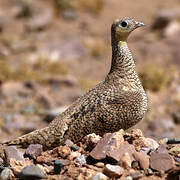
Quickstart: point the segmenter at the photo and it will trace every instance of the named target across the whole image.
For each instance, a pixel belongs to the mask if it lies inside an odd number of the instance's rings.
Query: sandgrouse
[[[75,143],[81,140],[86,134],[95,133],[102,136],[104,133],[117,131],[120,129],[127,129],[134,125],[141,120],[142,120],[147,109],[147,98],[144,90],[135,69],[135,64],[131,53],[127,45],[127,38],[132,31],[139,27],[144,26],[143,22],[138,22],[130,18],[116,19],[111,28],[112,58],[112,62],[110,70],[105,79],[105,80],[88,91],[74,102],[67,110],[56,117],[49,125],[50,126],[37,130],[11,141],[3,143],[9,145],[19,145],[26,146],[30,144],[35,144],[37,143],[42,144],[45,149],[50,149],[59,145],[62,145],[66,139],[70,139]]]

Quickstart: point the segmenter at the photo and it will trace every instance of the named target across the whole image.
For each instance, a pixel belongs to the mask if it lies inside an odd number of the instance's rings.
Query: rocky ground
[[[48,151],[43,151],[42,145],[38,144],[32,144],[26,149],[18,149],[14,146],[5,147],[1,147],[0,170],[1,170],[0,179],[14,179],[18,178],[23,179],[49,179],[56,180],[60,179],[65,180],[65,179],[90,180],[100,180],[117,179],[121,180],[154,179],[159,179],[178,180],[180,177],[180,146],[176,143],[180,143],[180,139],[170,139],[166,138],[162,139],[158,142],[150,138],[144,137],[142,131],[138,129],[134,129],[129,133],[125,132],[121,130],[117,132],[105,134],[103,137],[93,134],[88,135],[77,145],[70,140],[66,140],[65,145],[53,149]]]
[[[167,0],[159,0],[147,5],[145,0],[134,1],[128,0],[124,1],[120,0],[113,0],[109,1],[103,0],[38,0],[34,1],[30,0],[0,0],[0,142],[5,141],[45,126],[58,114],[65,110],[68,106],[87,90],[103,80],[109,70],[111,61],[110,28],[112,21],[116,18],[120,18],[125,16],[132,17],[147,24],[146,28],[141,28],[134,32],[129,39],[129,46],[132,51],[137,66],[137,70],[148,95],[148,111],[144,120],[136,125],[134,128],[141,129],[146,138],[151,138],[158,142],[164,138],[168,138],[170,141],[175,138],[175,144],[164,142],[163,151],[166,155],[157,155],[161,160],[166,159],[169,164],[169,169],[157,169],[152,165],[153,151],[157,154],[160,150],[155,147],[140,145],[139,150],[133,143],[135,139],[144,139],[139,136],[133,140],[131,135],[127,136],[123,135],[124,140],[133,145],[137,152],[142,152],[142,148],[151,148],[149,152],[145,151],[146,155],[144,158],[150,158],[150,163],[145,170],[141,165],[140,160],[134,157],[134,151],[124,157],[131,159],[127,167],[118,161],[111,161],[113,158],[106,154],[98,156],[105,158],[92,160],[88,161],[92,154],[92,149],[88,149],[85,142],[78,143],[79,150],[75,151],[72,147],[60,147],[50,152],[44,152],[40,155],[42,150],[39,145],[34,146],[39,152],[38,157],[30,157],[30,160],[26,159],[19,163],[17,157],[13,162],[18,166],[19,170],[17,174],[12,168],[12,175],[17,176],[21,170],[25,165],[40,164],[40,166],[50,179],[55,177],[54,162],[59,167],[63,166],[59,176],[70,177],[74,178],[78,173],[81,179],[87,174],[95,175],[98,172],[103,172],[108,178],[107,169],[117,168],[121,173],[118,178],[124,178],[138,172],[145,178],[170,178],[177,175],[179,153],[178,138],[180,134],[180,49],[180,4],[179,0],[175,0],[171,2]],[[77,164],[75,159],[81,157],[86,163],[82,165]],[[2,164],[8,167],[14,167],[3,157]],[[62,157],[62,152],[64,149],[69,153],[66,157]],[[16,150],[10,148],[4,151],[12,151],[16,154]],[[152,170],[152,175],[148,176],[147,169]],[[49,163],[42,160],[48,155]],[[10,173],[9,169],[5,169],[5,173]],[[94,177],[99,178],[104,175],[101,174]],[[170,150],[175,147],[175,153]],[[95,165],[99,162],[101,167]],[[40,163],[37,158],[42,159]],[[4,171],[4,166],[0,169]],[[167,163],[163,163],[157,167]],[[46,170],[44,168],[48,166]]]

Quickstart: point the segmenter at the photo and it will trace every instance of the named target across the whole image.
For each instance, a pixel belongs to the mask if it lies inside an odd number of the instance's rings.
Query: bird
[[[147,97],[137,73],[135,63],[132,54],[127,45],[127,40],[132,31],[146,24],[136,21],[132,18],[125,17],[121,19],[117,19],[112,23],[111,30],[111,38],[112,52],[111,67],[104,80],[88,91],[69,106],[69,108],[57,116],[47,127],[33,131],[18,138],[4,143],[2,144],[11,145],[19,145],[23,147],[26,147],[31,144],[42,144],[44,149],[51,149],[58,146],[63,145],[66,140],[69,139],[76,143],[78,143],[85,136],[92,133],[102,136],[106,133],[116,132],[121,129],[125,130],[133,126],[143,119],[147,110]]]

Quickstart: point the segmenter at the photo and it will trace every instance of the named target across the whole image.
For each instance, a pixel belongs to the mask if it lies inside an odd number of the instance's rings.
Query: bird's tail
[[[19,145],[23,147],[27,147],[30,144],[42,144],[44,149],[49,149],[52,145],[54,142],[54,140],[49,127],[44,127],[46,128],[39,129],[27,134],[17,138],[17,139],[3,143],[1,144],[4,145]]]

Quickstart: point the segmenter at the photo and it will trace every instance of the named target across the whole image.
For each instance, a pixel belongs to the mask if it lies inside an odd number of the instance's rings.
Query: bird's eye
[[[128,25],[126,21],[122,21],[121,24],[122,27],[126,27]]]

